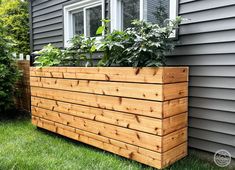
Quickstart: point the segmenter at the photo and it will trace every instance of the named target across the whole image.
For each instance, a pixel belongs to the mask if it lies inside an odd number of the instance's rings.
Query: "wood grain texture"
[[[188,120],[188,67],[144,68],[79,68],[55,67],[53,68],[31,68],[31,79],[32,123],[37,126],[73,139],[140,162],[158,168],[163,168],[168,166],[187,155],[187,144],[188,136],[187,132]]]
[[[162,119],[158,119],[132,114],[122,112],[118,112],[109,110],[104,110],[102,109],[79,105],[63,102],[34,97],[32,97],[32,112],[41,112],[41,113],[49,111],[54,111],[71,115],[77,117],[85,118],[86,119],[95,120],[100,122],[112,124],[118,126],[127,128],[158,135],[162,136],[187,126],[188,121],[187,118],[188,118],[187,113],[182,113],[168,118]]]
[[[18,60],[17,63],[18,68],[21,72],[22,74],[16,85],[16,86],[18,90],[14,97],[15,101],[16,108],[22,110],[27,111],[25,112],[30,112],[30,81],[29,83],[30,78],[29,74],[30,70],[30,61],[24,60]]]
[[[119,67],[87,67],[89,68],[81,67],[57,67],[39,68],[31,67],[31,77],[43,77],[64,78],[73,79],[96,80],[110,81],[131,82],[154,83],[162,84],[166,83],[187,82],[188,80],[188,67],[165,67],[141,68]]]
[[[188,95],[188,82],[169,84],[162,85],[160,84],[144,84],[136,83],[106,82],[102,81],[80,80],[52,78],[31,77],[30,84],[31,82],[31,86],[65,90],[89,93],[113,96],[118,96],[132,98],[151,100],[162,101],[175,99],[189,96]]]
[[[134,145],[149,149],[158,152],[164,152],[186,141],[187,139],[187,132],[185,128],[181,129],[163,137],[146,133],[125,128],[113,125],[92,120],[86,119],[52,111],[47,110],[43,109],[34,108],[31,113],[35,116],[43,118],[47,120],[52,120],[59,123],[72,127],[76,128],[105,137],[112,139],[114,139]],[[162,140],[166,141],[162,144],[161,142]]]
[[[167,166],[184,157],[187,155],[187,142],[185,142],[170,150],[162,154],[157,152],[154,152],[150,150],[140,147],[125,143],[112,139],[104,138],[96,134],[95,134],[66,126],[62,124],[51,121],[45,120],[45,119],[33,116],[32,119],[32,123],[37,126],[59,134],[81,142],[100,148],[127,158],[132,159],[137,161],[160,169]],[[163,158],[165,158],[164,160],[163,162]]]
[[[60,90],[51,89],[35,87],[31,87],[31,94],[32,96],[67,102],[77,104],[105,109],[130,113],[152,117],[163,118],[171,116],[182,113],[187,112],[188,108],[188,102],[187,98],[181,98],[173,100],[163,102],[159,102],[144,100],[133,99],[120,97],[101,95],[83,93]]]

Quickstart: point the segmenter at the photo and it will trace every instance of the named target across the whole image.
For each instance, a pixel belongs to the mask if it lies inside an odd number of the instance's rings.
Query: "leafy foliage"
[[[104,34],[103,38],[97,41],[95,45],[96,45],[97,52],[98,51],[103,51],[103,57],[98,64],[98,66],[109,66],[114,63],[121,57],[122,57],[122,52],[124,48],[123,44],[126,38],[126,36],[124,32],[115,30],[114,31],[110,33],[109,28],[108,28],[110,20],[103,20],[103,26],[99,27],[97,31],[97,34],[100,35]],[[110,57],[113,56],[112,58]]]
[[[96,42],[96,38],[88,37],[83,36],[85,35],[76,35],[70,42],[71,46],[66,50],[67,56],[71,56],[76,58],[77,59],[76,64],[77,65],[81,64],[81,61],[84,61],[86,66],[94,66],[93,61],[93,55],[96,50],[95,44]]]
[[[35,59],[35,62],[34,62],[37,66],[41,67],[48,66],[57,66],[61,64],[64,58],[64,53],[58,48],[57,48],[51,44],[49,44],[46,46],[40,51],[34,52],[38,55]]]
[[[113,31],[112,33],[106,34],[104,38],[99,41],[96,45],[97,51],[103,51],[103,53],[104,53],[102,58],[98,64],[98,66],[105,66],[118,65],[122,63],[117,62],[123,57],[122,55],[124,48],[124,41],[128,40],[127,39],[126,35],[124,32],[120,31]]]
[[[1,1],[0,2],[0,18],[2,21],[3,26],[5,29],[4,36],[9,39],[13,41],[12,51],[18,53],[23,53],[26,55],[30,53],[29,38],[29,18],[28,5],[28,1],[16,0],[3,0]]]
[[[70,47],[64,51],[64,52],[50,45],[41,50],[38,54],[42,56],[37,57],[35,63],[41,66],[52,66],[62,64],[62,61],[65,60],[72,59],[74,66],[80,66],[84,63],[86,63],[85,66],[94,66],[93,61],[93,56],[94,52],[103,52],[103,56],[97,66],[113,66],[136,67],[156,67],[165,65],[166,61],[166,57],[174,48],[175,44],[174,40],[169,37],[177,27],[181,20],[180,16],[176,20],[172,21],[169,20],[168,24],[164,27],[159,26],[158,24],[154,24],[142,21],[133,21],[133,27],[129,28],[124,31],[116,31],[110,32],[108,28],[110,20],[102,20],[104,24],[97,29],[96,35],[104,35],[100,39],[89,37],[84,37],[84,35],[78,35],[73,38],[70,42]],[[66,61],[64,61],[65,66]]]
[[[14,104],[13,99],[16,89],[15,90],[15,85],[18,79],[20,74],[17,68],[15,61],[11,55],[10,56],[11,52],[10,50],[11,48],[10,43],[4,36],[4,30],[2,27],[1,20],[0,22],[0,113],[2,113],[11,108],[13,105]]]
[[[106,66],[117,65],[129,67],[151,67],[156,66],[156,67],[165,65],[166,61],[166,55],[170,53],[174,48],[175,44],[174,40],[169,37],[177,27],[181,20],[179,16],[175,21],[171,21],[164,27],[160,27],[159,25],[137,20],[132,23],[134,27],[129,28],[124,31],[114,31],[113,33],[107,34],[101,42],[102,50],[103,48],[105,54],[100,63]]]

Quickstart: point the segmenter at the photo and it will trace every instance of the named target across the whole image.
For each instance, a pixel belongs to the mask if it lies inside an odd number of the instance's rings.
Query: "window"
[[[121,10],[122,17],[121,24],[123,29],[125,29],[131,26],[131,22],[129,22],[135,19],[140,19],[140,1],[136,0],[123,0],[119,2],[121,2],[121,4],[122,12]]]
[[[104,17],[104,4],[103,0],[83,0],[83,1],[68,5],[64,7],[64,46],[67,47],[69,46],[68,41],[73,37],[76,35],[83,34],[88,37],[95,37],[96,35],[96,31],[98,28],[102,23],[101,21]]]
[[[156,23],[162,25],[166,19],[175,19],[177,15],[177,4],[178,4],[177,0],[111,0],[111,30],[116,30],[114,29],[123,30],[127,28],[131,25],[132,20],[137,19],[144,20],[149,22]]]
[[[102,19],[102,7],[100,6],[96,6],[98,7],[95,7],[87,9],[86,14],[86,36],[91,37],[95,37],[96,35],[96,31],[102,23],[101,21]]]
[[[163,24],[166,19],[175,19],[177,15],[177,8],[178,0],[110,0],[111,30],[123,30],[131,26],[132,20],[136,19],[143,20],[154,23]],[[102,24],[101,20],[105,18],[105,7],[104,9],[105,0],[81,0],[81,1],[74,3],[70,5],[64,6],[64,37],[65,47],[69,47],[68,41],[75,35],[83,34],[88,37],[95,37],[97,28]],[[175,33],[171,36],[175,37]]]
[[[84,15],[83,11],[79,11],[81,12],[77,12],[73,14],[73,34],[84,34],[84,22],[83,17],[84,19]]]

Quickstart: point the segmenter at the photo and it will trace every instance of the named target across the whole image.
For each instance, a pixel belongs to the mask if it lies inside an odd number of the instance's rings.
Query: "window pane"
[[[72,30],[74,30],[73,34],[75,35],[84,34],[84,19],[83,15],[84,17],[83,10],[82,12],[78,12],[73,14],[73,23],[74,29]]]
[[[170,0],[145,0],[144,3],[144,11],[145,19],[149,22],[156,23],[160,25],[163,25],[165,20],[169,18],[169,8]]]
[[[122,11],[123,15],[122,17],[123,29],[125,29],[131,26],[132,20],[139,19],[140,19],[140,0],[122,0]]]
[[[95,7],[87,9],[86,14],[86,23],[87,21],[86,28],[87,34],[86,36],[90,37],[94,37],[96,36],[96,32],[99,26],[101,26],[102,22],[101,23],[102,17],[102,6],[98,6],[96,7]]]

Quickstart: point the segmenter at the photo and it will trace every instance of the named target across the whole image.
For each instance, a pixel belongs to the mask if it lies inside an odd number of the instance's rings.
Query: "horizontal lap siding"
[[[51,43],[61,48],[63,45],[63,5],[69,1],[70,0],[35,0],[33,1],[32,2],[32,31],[33,45],[33,49],[32,51],[40,50],[41,48],[49,43]]]
[[[235,132],[235,61],[235,21],[235,4],[234,0],[229,0],[223,1],[217,0],[213,1],[209,0],[198,1],[192,0],[181,0],[179,13],[183,17],[189,20],[184,21],[180,28],[179,35],[179,39],[180,43],[174,52],[169,58],[168,65],[190,65],[189,100],[189,145],[192,147],[212,152],[215,152],[220,149],[227,149],[235,158]]]

